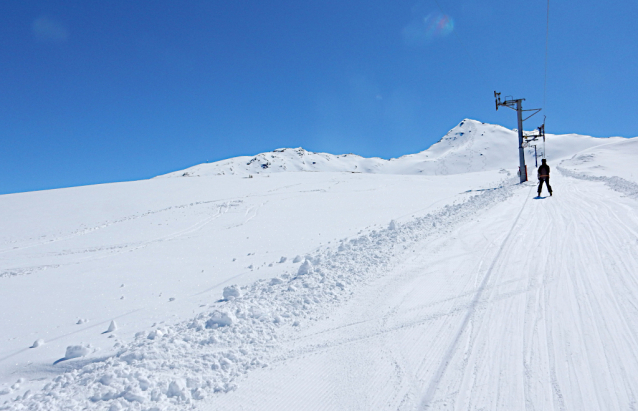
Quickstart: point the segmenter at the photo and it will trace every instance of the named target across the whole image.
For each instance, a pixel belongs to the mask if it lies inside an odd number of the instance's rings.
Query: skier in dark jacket
[[[538,190],[538,195],[540,198],[543,183],[544,181],[550,194],[551,197],[552,193],[552,189],[549,183],[550,173],[550,167],[546,163],[546,159],[542,159],[542,163],[538,170],[538,177],[539,181]]]

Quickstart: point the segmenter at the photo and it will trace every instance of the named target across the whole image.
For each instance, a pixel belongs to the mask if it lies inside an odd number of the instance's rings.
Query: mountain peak
[[[247,176],[255,174],[266,174],[282,172],[337,172],[426,175],[453,174],[482,171],[518,168],[518,140],[516,132],[501,126],[466,118],[446,133],[440,140],[424,151],[390,160],[379,158],[366,158],[352,154],[332,154],[307,151],[301,147],[293,148],[280,148],[253,156],[242,156],[216,162],[197,165],[187,169],[167,174],[159,177],[188,177],[232,175]],[[558,136],[548,135],[548,151],[551,160],[573,154],[580,150],[600,144],[601,140],[586,136],[566,135]],[[534,153],[542,155],[543,146],[537,144],[536,152],[532,145],[526,149],[527,164],[535,164]]]

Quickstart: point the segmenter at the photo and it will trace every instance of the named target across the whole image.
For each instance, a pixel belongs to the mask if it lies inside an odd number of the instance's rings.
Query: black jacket
[[[542,165],[538,168],[538,177],[539,179],[544,178],[549,178],[550,172],[550,167],[546,164]]]

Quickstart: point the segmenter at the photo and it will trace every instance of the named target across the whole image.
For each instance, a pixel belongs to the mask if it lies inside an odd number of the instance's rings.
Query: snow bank
[[[607,177],[605,176],[594,176],[582,173],[575,172],[559,166],[557,169],[562,173],[567,176],[584,180],[603,182],[608,187],[613,190],[634,198],[638,198],[638,184],[632,182],[616,176]]]
[[[507,199],[511,194],[513,185],[504,185],[499,188],[468,197],[465,202],[446,206],[438,212],[363,234],[334,246],[320,248],[308,255],[297,272],[283,274],[281,278],[257,281],[238,290],[236,296],[212,303],[209,312],[202,313],[188,321],[171,326],[158,327],[144,338],[145,332],[137,333],[134,341],[121,346],[116,354],[104,360],[92,362],[76,370],[57,376],[39,392],[5,402],[0,410],[120,409],[141,410],[181,410],[193,407],[196,401],[218,392],[233,390],[238,380],[253,369],[268,366],[272,346],[277,340],[283,327],[292,327],[327,316],[333,308],[349,299],[357,288],[382,274],[385,268],[402,261],[401,254],[412,245],[464,221],[480,210]],[[67,359],[88,354],[88,347],[72,346],[67,349]]]
[[[611,189],[631,197],[638,197],[638,173],[635,163],[638,156],[638,138],[613,138],[606,144],[584,150],[562,161],[557,168],[564,174],[571,177],[586,180],[603,182]]]
[[[638,158],[638,138],[611,138],[609,139],[600,139],[606,142],[598,146],[581,151],[562,161],[560,165],[562,168],[570,171],[580,176],[603,177],[617,177],[635,184],[638,183],[638,170],[635,166],[636,158]]]

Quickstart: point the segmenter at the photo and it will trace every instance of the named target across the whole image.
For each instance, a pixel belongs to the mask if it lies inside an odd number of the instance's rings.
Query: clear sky
[[[8,193],[147,178],[204,162],[299,145],[309,150],[389,158],[424,150],[466,117],[515,128],[515,112],[505,109],[494,111],[493,90],[525,100],[524,108],[545,107],[548,133],[577,133],[598,136],[637,136],[638,48],[637,1],[564,0],[550,3],[549,38],[546,99],[544,89],[547,2],[515,0],[438,0],[413,1],[389,0],[155,1],[3,0],[0,7],[0,193]],[[533,129],[543,122],[540,114],[526,122],[526,129]]]

